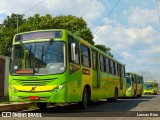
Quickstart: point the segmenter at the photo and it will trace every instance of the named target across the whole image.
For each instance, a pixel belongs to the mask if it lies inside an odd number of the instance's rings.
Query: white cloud
[[[123,26],[119,23],[117,21],[113,20],[106,19],[103,26],[99,27],[95,35],[94,42],[95,40],[96,44],[104,44],[108,47],[110,47],[115,58],[122,62],[122,63],[126,64],[126,67],[127,71],[134,71],[132,72],[140,71],[152,68],[153,69],[155,69],[155,71],[160,71],[157,67],[156,65],[158,65],[160,68],[160,61],[158,61],[160,58],[159,56],[158,58],[160,51],[160,33],[153,28],[152,26],[148,26],[141,28],[135,27],[131,27],[127,28]]]
[[[102,16],[105,9],[105,6],[98,0],[77,0],[77,4],[79,4],[76,6],[79,6],[79,12],[82,17],[83,15],[85,19],[91,21],[92,21]]]
[[[3,23],[4,18],[1,18],[0,16],[0,24]]]
[[[140,8],[136,7],[137,8],[133,8],[127,12],[128,16],[128,20],[131,25],[135,26],[139,26],[143,27],[149,24],[156,23],[157,25],[158,21],[158,19],[157,10],[155,9],[150,10],[152,9],[146,9],[148,8],[144,9]]]
[[[160,52],[160,45],[156,45],[156,44],[153,46],[149,46],[149,49],[145,50],[144,52],[145,54],[149,54],[150,56],[154,54],[159,54]]]
[[[60,15],[73,15],[78,17],[82,17],[87,22],[89,26],[93,27],[93,22],[98,18],[102,16],[105,8],[101,1],[97,0],[47,0],[32,10],[26,13],[25,16],[26,18],[35,14],[38,13],[41,15],[50,14],[54,17]],[[1,0],[0,9],[0,14],[4,14],[9,15],[12,13],[15,13],[22,14],[29,10],[41,1],[42,0],[31,0],[33,1],[24,0],[18,1],[20,0]]]

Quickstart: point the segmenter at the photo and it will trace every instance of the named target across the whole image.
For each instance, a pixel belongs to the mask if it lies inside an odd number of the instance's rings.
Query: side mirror
[[[75,53],[76,49],[76,45],[77,44],[73,43],[71,45],[71,61],[75,61],[76,59],[76,54]]]

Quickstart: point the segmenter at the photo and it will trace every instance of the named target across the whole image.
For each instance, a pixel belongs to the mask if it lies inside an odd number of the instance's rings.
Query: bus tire
[[[133,98],[136,98],[137,97],[136,92],[135,90],[134,93]]]
[[[114,97],[112,101],[115,102],[117,101],[118,97],[118,91],[116,87],[114,94]]]
[[[118,92],[117,87],[114,92],[114,97],[112,98],[108,98],[107,101],[112,102],[116,102],[118,98]]]
[[[89,96],[87,88],[85,87],[83,91],[82,100],[79,104],[81,109],[86,109],[88,106],[89,100]]]
[[[45,109],[47,107],[47,103],[37,103],[37,107],[40,109]]]

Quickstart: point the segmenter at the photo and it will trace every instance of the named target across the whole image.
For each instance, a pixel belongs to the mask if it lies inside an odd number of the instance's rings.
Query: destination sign
[[[33,40],[44,39],[57,38],[61,38],[62,36],[62,32],[60,31],[39,31],[37,32],[33,32],[21,34],[17,35],[15,39],[15,42],[23,41],[24,40]]]

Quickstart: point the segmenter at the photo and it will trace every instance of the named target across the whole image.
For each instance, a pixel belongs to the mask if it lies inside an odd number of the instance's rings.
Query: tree
[[[87,41],[91,44],[94,45],[93,36],[89,28],[87,28],[87,24],[83,19],[82,17],[78,18],[74,16],[69,15],[67,16],[60,16],[53,18],[53,22],[54,24],[53,26],[58,29],[58,28],[63,29],[69,30],[70,31],[74,33],[78,36]]]
[[[59,16],[52,18],[53,17],[49,14],[44,15],[46,16],[40,16],[39,14],[35,14],[35,15],[26,19],[23,18],[23,15],[12,14],[11,16],[6,16],[8,17],[4,20],[2,25],[0,25],[0,54],[4,54],[5,48],[7,48],[3,46],[8,46],[8,50],[7,53],[9,54],[11,50],[12,42],[12,40],[14,36],[17,32],[17,15],[18,17],[18,31],[21,32],[31,31],[35,30],[52,29],[65,29],[70,31],[73,33],[74,33],[83,39],[87,41],[91,44],[94,45],[93,36],[90,30],[87,26],[87,24],[83,19],[82,17],[78,17],[70,15],[64,16]],[[110,48],[107,48],[106,51],[110,51]],[[101,48],[106,47],[102,45]],[[111,53],[109,52],[108,52],[109,54]]]
[[[11,14],[13,15],[6,17],[8,18],[4,20],[2,25],[0,27],[0,31],[1,29],[0,34],[0,54],[4,55],[5,50],[6,51],[6,55],[8,55],[11,53],[8,51],[11,51],[11,49],[13,37],[16,33],[17,32],[16,27],[17,29],[17,14]],[[19,26],[21,26],[25,21],[25,19],[23,19],[23,15],[18,15]],[[8,50],[5,49],[9,48],[8,49]]]
[[[113,56],[110,51],[111,49],[111,48],[104,46],[106,45],[99,44],[94,46],[98,48],[101,50],[106,53],[110,56],[113,57]]]
[[[83,19],[82,17],[79,18],[71,15],[63,16],[58,16],[54,18],[50,17],[52,16],[48,14],[45,15],[47,16],[40,16],[39,14],[35,14],[33,17],[29,17],[25,23],[21,26],[20,25],[19,31],[22,32],[35,30],[46,29],[65,29],[70,31],[83,39],[87,41],[91,44],[94,45],[93,36],[89,28],[87,28],[87,24]]]

